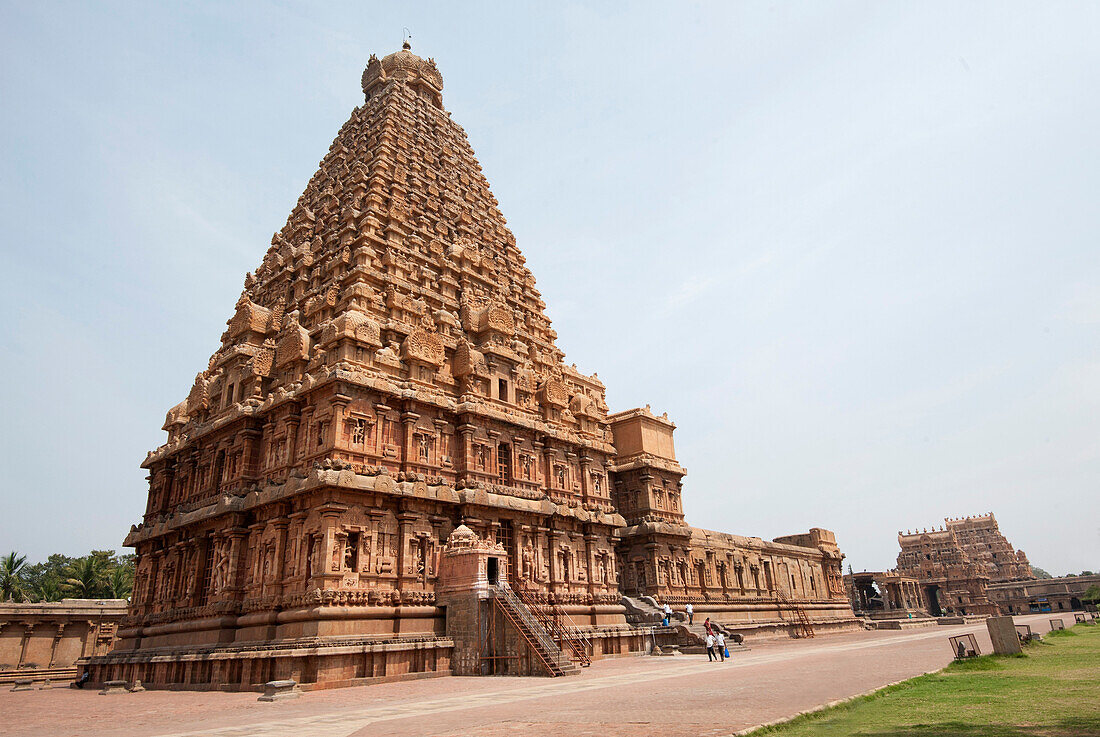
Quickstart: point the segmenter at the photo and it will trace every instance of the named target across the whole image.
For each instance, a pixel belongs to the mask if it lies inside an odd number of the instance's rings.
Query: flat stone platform
[[[949,635],[973,631],[985,653],[991,646],[983,623],[905,631],[864,631],[797,640],[751,643],[751,651],[738,653],[724,663],[709,663],[705,655],[685,655],[674,658],[640,657],[598,661],[573,679],[453,677],[311,692],[293,700],[260,704],[253,693],[150,691],[100,698],[96,690],[59,688],[13,693],[0,691],[0,713],[4,714],[4,734],[10,737],[98,737],[109,734],[142,737],[288,737],[306,734],[316,737],[456,735],[475,737],[582,735],[613,737],[620,735],[657,734],[667,737],[720,736],[943,667],[952,659]],[[1042,634],[1049,631],[1051,614],[1016,617]],[[1072,614],[1061,616],[1067,627],[1073,624]]]

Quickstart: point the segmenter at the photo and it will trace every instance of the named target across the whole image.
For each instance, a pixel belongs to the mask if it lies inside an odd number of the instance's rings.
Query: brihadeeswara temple
[[[150,488],[145,515],[125,540],[138,554],[131,606],[112,653],[86,661],[94,681],[135,678],[152,687],[247,689],[286,677],[315,688],[430,675],[569,672],[593,658],[643,652],[677,641],[690,644],[705,616],[737,635],[800,634],[858,626],[842,584],[841,555],[832,533],[822,529],[769,541],[688,527],[681,507],[684,471],[675,458],[672,421],[645,408],[609,414],[602,382],[566,364],[537,288],[463,131],[442,107],[442,76],[433,61],[415,56],[407,46],[381,60],[372,56],[361,80],[365,103],[355,108],[257,269],[249,275],[218,347],[184,400],[166,414],[167,442],[145,458]],[[655,603],[694,604],[697,624],[654,622]]]

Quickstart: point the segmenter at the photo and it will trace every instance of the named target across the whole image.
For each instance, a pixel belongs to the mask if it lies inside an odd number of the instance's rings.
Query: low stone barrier
[[[122,680],[111,680],[104,683],[103,688],[99,691],[99,695],[128,694],[127,682]]]
[[[296,681],[289,679],[285,680],[270,681],[265,684],[265,690],[263,695],[258,697],[258,701],[265,702],[271,702],[281,700],[297,698],[301,695],[301,691]]]

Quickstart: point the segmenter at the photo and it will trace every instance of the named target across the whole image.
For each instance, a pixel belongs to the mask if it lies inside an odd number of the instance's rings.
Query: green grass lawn
[[[1044,642],[1026,646],[1024,656],[990,656],[954,663],[938,673],[921,676],[860,699],[778,726],[756,731],[753,735],[832,737],[864,736],[869,737],[1100,737],[1100,625],[1078,625],[1066,630],[1043,635]]]

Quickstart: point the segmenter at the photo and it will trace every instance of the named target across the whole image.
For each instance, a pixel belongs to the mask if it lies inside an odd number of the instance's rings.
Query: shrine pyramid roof
[[[338,371],[365,379],[380,378],[392,387],[410,388],[459,402],[494,365],[506,365],[513,376],[521,410],[546,419],[545,407],[568,426],[581,416],[603,427],[607,413],[602,382],[565,365],[541,296],[464,132],[442,105],[443,78],[434,61],[414,55],[407,42],[402,50],[379,59],[372,55],[362,77],[363,101],[344,124],[258,266],[249,274],[220,346],[196,380],[189,396],[167,414],[165,430],[208,419],[232,407],[256,407]],[[354,341],[356,353],[336,349],[346,340]]]

